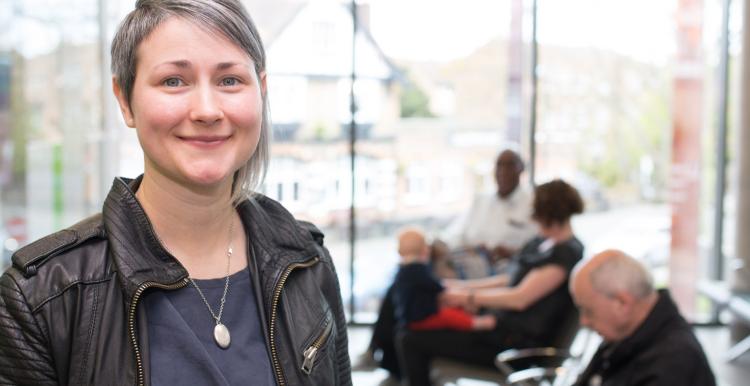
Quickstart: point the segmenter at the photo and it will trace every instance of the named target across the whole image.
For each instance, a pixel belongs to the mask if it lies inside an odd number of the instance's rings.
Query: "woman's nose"
[[[194,94],[191,102],[190,119],[195,122],[205,125],[212,125],[221,120],[224,115],[219,102],[218,97],[210,87],[198,87],[194,90]]]

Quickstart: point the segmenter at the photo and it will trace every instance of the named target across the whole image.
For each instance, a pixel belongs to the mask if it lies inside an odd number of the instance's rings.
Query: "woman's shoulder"
[[[556,244],[556,249],[558,249],[565,253],[578,254],[582,256],[584,248],[583,244],[577,237],[573,236],[573,237],[560,243]]]
[[[82,248],[88,247],[90,243],[97,240],[106,241],[106,237],[101,214],[95,214],[71,226],[39,239],[21,248],[14,253],[11,260],[14,267],[20,270],[23,275],[30,277],[37,275],[42,268],[50,264],[67,264],[75,251]]]
[[[41,238],[21,248],[14,253],[11,259],[12,265],[4,274],[4,278],[13,280],[19,288],[30,296],[28,300],[30,304],[41,302],[53,292],[65,288],[77,282],[99,281],[109,276],[111,266],[107,262],[107,242],[101,214],[96,214],[81,221],[72,226]]]
[[[544,237],[539,235],[535,235],[524,244],[520,252],[523,254],[536,254],[541,244],[545,241]]]
[[[551,256],[554,260],[561,261],[565,263],[564,265],[572,267],[583,257],[584,247],[581,241],[575,237],[572,238],[555,245]]]

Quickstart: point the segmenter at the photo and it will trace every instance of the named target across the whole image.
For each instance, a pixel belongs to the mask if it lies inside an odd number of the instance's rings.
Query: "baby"
[[[393,296],[396,318],[401,325],[413,330],[451,329],[456,330],[490,330],[494,328],[496,323],[495,317],[491,315],[474,316],[459,308],[440,307],[439,298],[445,287],[434,277],[428,264],[429,260],[429,249],[423,233],[415,228],[407,228],[398,235],[398,252],[402,259],[401,265],[394,281]]]

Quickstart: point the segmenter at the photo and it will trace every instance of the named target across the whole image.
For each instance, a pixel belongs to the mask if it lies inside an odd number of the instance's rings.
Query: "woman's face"
[[[265,74],[256,74],[253,61],[244,51],[220,34],[212,33],[178,17],[172,17],[159,25],[138,47],[136,74],[130,107],[119,89],[114,87],[127,125],[136,128],[139,140],[144,152],[146,173],[155,173],[181,184],[196,187],[220,186],[231,183],[234,172],[244,165],[254,152],[259,140],[262,116],[262,96],[265,92]]]

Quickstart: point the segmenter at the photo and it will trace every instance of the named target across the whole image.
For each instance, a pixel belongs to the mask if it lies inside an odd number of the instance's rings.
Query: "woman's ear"
[[[261,95],[266,98],[267,86],[267,78],[266,73],[267,72],[263,71],[258,75],[258,79],[261,89]]]
[[[112,87],[120,108],[121,113],[125,122],[128,127],[134,128],[135,126],[134,118],[132,112],[130,108],[129,103],[124,94],[117,81],[116,77],[112,76]]]

